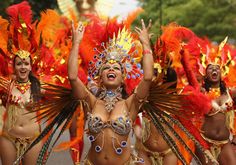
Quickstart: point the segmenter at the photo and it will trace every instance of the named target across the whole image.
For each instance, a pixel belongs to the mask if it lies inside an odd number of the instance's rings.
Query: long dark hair
[[[206,75],[204,77],[204,82],[202,86],[208,93],[211,87],[211,83],[208,79]],[[220,79],[220,86],[219,84],[220,88],[221,95],[225,94],[227,90],[226,85],[224,81]],[[206,71],[208,68],[211,64],[210,64],[206,67]]]
[[[40,100],[41,98],[41,86],[40,81],[36,78],[32,72],[31,70],[29,74],[29,79],[31,83],[31,96],[34,102],[36,102]]]
[[[164,83],[167,82],[174,82],[176,83],[172,83],[174,84],[169,87],[170,88],[176,88],[177,86],[177,74],[175,70],[171,67],[168,67],[166,71],[166,73],[164,73],[163,81]]]
[[[168,67],[167,72],[164,78],[166,82],[176,82],[171,86],[169,87],[171,88],[176,88],[177,86],[177,74],[175,70],[171,67]]]
[[[29,80],[31,83],[31,97],[35,103],[36,102],[39,101],[41,97],[41,87],[40,82],[32,72],[33,71],[30,71],[29,76]],[[15,60],[17,56],[15,56],[13,60],[13,67],[15,67]],[[30,56],[30,64],[32,67],[32,60]]]
[[[206,75],[204,78],[204,82],[202,87],[203,87],[208,93],[211,87],[211,82],[207,79]],[[219,84],[220,88],[221,95],[226,93],[227,90],[225,82],[222,80],[220,80],[220,86]]]

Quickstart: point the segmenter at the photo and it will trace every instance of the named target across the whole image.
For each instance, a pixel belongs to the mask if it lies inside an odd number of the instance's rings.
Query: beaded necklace
[[[28,80],[27,82],[22,82],[24,83],[16,81],[15,82],[14,84],[15,86],[21,93],[22,94],[23,94],[30,88],[31,84],[32,83]]]
[[[103,90],[99,96],[98,98],[105,101],[105,108],[109,114],[114,108],[116,103],[117,102],[122,99],[122,93],[121,95],[122,88],[120,87],[118,88],[114,91],[105,89],[103,87]]]

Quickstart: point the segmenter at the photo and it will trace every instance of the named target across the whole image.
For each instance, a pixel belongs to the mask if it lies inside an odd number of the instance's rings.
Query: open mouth
[[[117,76],[113,73],[109,73],[108,72],[107,77],[109,80],[114,80],[116,77]]]
[[[218,77],[218,73],[215,71],[213,72],[212,73],[212,78],[215,79]]]
[[[21,74],[24,74],[28,71],[20,71]]]
[[[27,74],[27,70],[23,70],[19,72],[21,74],[19,75],[25,76]]]

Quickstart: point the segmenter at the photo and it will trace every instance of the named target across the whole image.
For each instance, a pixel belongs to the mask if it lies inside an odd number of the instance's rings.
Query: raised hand
[[[135,31],[138,33],[139,37],[140,40],[142,44],[147,45],[149,45],[150,39],[150,37],[153,35],[148,33],[150,32],[149,31],[152,25],[152,21],[150,18],[149,23],[147,27],[146,26],[143,19],[141,19],[141,21],[142,29],[138,27],[135,27]]]
[[[83,37],[84,31],[85,29],[82,22],[79,22],[77,27],[76,29],[73,20],[72,22],[72,30],[73,40],[73,44],[79,44],[81,41]]]

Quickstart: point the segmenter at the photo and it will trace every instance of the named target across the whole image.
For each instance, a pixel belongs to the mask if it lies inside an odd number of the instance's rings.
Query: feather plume
[[[174,139],[168,134],[164,128],[161,123],[162,119],[158,119],[158,117],[162,117],[157,113],[157,110],[156,113],[154,113],[155,111],[154,107],[152,107],[149,105],[144,105],[144,107],[147,106],[145,109],[147,110],[148,114],[150,117],[157,130],[159,130],[159,131],[163,138],[169,146],[173,152],[181,162],[185,165],[187,164],[186,160],[185,159],[181,153],[180,152]],[[148,107],[149,106],[151,107]]]
[[[130,27],[135,20],[138,16],[140,14],[144,11],[143,9],[139,7],[140,8],[135,9],[133,12],[129,13],[125,21],[124,22],[124,23],[127,28],[131,28]]]
[[[61,23],[62,16],[61,16],[54,10],[48,9],[48,10],[41,12],[41,18],[37,26],[37,33],[38,35],[36,37],[38,40],[41,36],[44,41],[44,42],[48,47],[52,47],[55,42],[58,38],[58,34],[57,32],[61,29],[65,27],[64,23],[62,21]]]
[[[81,42],[79,50],[80,51],[79,53],[81,56],[82,61],[82,65],[86,68],[88,68],[89,60],[90,62],[93,58],[95,54],[94,49],[95,47],[99,49],[101,49],[101,43],[105,43],[110,39],[108,38],[113,38],[114,33],[115,34],[117,35],[119,30],[123,28],[124,26],[124,24],[118,22],[116,18],[109,19],[106,21],[102,20],[99,18],[95,16],[90,16],[91,23],[90,24],[86,26],[83,38]]]
[[[35,38],[34,24],[30,23],[32,22],[32,12],[28,2],[27,1],[23,1],[23,2],[11,6],[6,9],[6,11],[10,18],[10,23],[8,39],[8,51],[13,54],[15,54],[18,50],[22,49],[27,51],[33,54],[37,51],[38,44]],[[34,57],[31,58],[34,59]]]
[[[162,28],[163,33],[160,38],[155,44],[154,51],[155,49],[155,54],[159,55],[159,57],[158,57],[161,63],[161,66],[165,65],[165,62],[167,58],[172,59],[172,66],[175,67],[179,67],[180,65],[180,60],[181,58],[179,53],[182,47],[183,43],[188,43],[195,35],[190,29],[183,27],[180,26],[175,23],[172,23],[167,26]],[[171,55],[174,54],[173,56]],[[168,56],[170,57],[165,57]]]
[[[1,36],[0,40],[0,44],[1,46],[0,51],[1,55],[5,56],[6,58],[7,50],[8,34],[7,29],[9,24],[7,20],[2,18],[0,15],[0,28],[1,26],[0,31],[0,36]]]
[[[5,77],[9,76],[10,72],[9,66],[8,64],[10,61],[9,57],[7,55],[7,49],[8,35],[7,28],[9,24],[7,20],[3,19],[0,15],[0,37],[1,35],[0,42],[0,46],[1,44],[0,51],[0,64],[1,62],[0,71],[0,75]]]
[[[32,11],[30,6],[28,2],[26,1],[24,1],[18,4],[14,5],[13,5],[7,8],[6,11],[9,16],[10,16],[11,24],[17,29],[18,29],[22,28],[31,24],[32,18]]]

